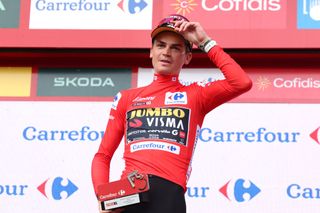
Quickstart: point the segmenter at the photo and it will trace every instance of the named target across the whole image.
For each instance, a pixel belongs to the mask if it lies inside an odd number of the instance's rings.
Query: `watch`
[[[199,45],[199,48],[203,51],[207,53],[208,53],[210,49],[214,47],[216,44],[217,46],[217,42],[215,40],[209,39],[207,41],[202,44]]]

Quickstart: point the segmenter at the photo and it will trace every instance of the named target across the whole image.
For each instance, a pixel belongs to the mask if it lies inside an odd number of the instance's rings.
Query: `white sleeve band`
[[[205,44],[203,50],[203,51],[207,53],[211,50],[210,49],[217,45],[217,42],[213,40],[211,40]]]

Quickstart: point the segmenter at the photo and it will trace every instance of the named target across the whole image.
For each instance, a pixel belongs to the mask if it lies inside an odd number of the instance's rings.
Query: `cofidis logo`
[[[56,178],[50,178],[46,180],[40,185],[39,185],[37,189],[48,199],[57,200],[67,199],[69,197],[75,192],[78,190],[78,187],[68,179],[66,178],[58,177],[54,177]]]
[[[183,1],[179,0],[164,0],[165,3],[169,11],[167,13],[174,12],[180,14],[189,16],[189,14],[197,16],[197,20],[203,23],[208,27],[214,29],[266,29],[277,29],[286,28],[286,14],[287,10],[286,8],[287,0],[187,0]],[[214,15],[214,21],[212,18]]]
[[[317,72],[309,70],[295,70],[291,72],[292,73],[283,70],[279,70],[279,72],[287,72],[284,74],[272,73],[260,75],[253,75],[254,85],[249,95],[256,100],[260,99],[261,101],[270,100],[278,102],[284,102],[313,103],[318,103],[319,101],[320,76]]]
[[[320,1],[318,0],[298,0],[297,5],[297,17],[298,17],[297,21],[297,25],[298,29],[320,29]]]
[[[219,190],[228,200],[238,202],[244,202],[249,201],[256,196],[261,192],[260,188],[253,183],[252,181],[243,179],[238,179],[236,180],[229,180],[226,184],[222,186]]]

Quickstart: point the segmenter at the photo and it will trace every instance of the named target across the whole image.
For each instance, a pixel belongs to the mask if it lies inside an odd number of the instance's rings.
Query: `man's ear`
[[[188,65],[189,64],[192,58],[192,54],[193,53],[190,52],[186,53],[186,56],[185,63],[183,64]]]
[[[150,48],[150,52],[149,57],[152,58],[153,57],[152,52],[152,48]]]

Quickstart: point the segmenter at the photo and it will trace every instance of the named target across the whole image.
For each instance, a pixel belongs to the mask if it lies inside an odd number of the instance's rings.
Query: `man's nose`
[[[168,55],[172,54],[171,53],[170,47],[168,46],[164,48],[163,54]]]

